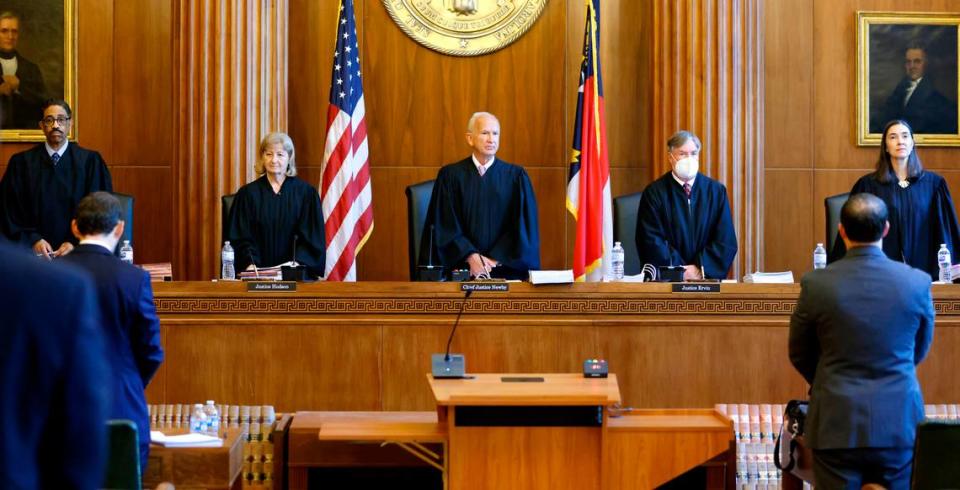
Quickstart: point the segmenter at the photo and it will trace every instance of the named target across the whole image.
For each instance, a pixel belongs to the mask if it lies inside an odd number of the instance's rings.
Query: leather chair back
[[[424,232],[428,219],[428,212],[435,180],[430,180],[408,186],[405,191],[407,202],[408,240],[409,273],[411,281],[415,281],[420,260],[422,243],[424,239],[429,240],[429,236],[424,237]]]
[[[636,275],[640,273],[642,268],[636,244],[636,236],[637,214],[642,192],[638,192],[613,198],[613,227],[614,241],[620,241],[625,253],[624,268],[624,275]]]

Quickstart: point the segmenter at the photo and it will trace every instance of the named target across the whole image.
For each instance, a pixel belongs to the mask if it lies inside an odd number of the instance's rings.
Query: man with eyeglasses
[[[10,241],[30,246],[36,255],[48,259],[65,255],[72,251],[77,242],[71,231],[70,225],[80,199],[95,191],[112,191],[112,182],[109,170],[100,154],[68,141],[72,119],[72,111],[65,100],[49,99],[43,105],[40,126],[46,138],[45,142],[12,156],[0,185],[3,206],[0,220]]]
[[[0,129],[33,129],[42,103],[46,96],[46,90],[41,71],[37,65],[24,57],[17,50],[21,25],[19,15],[11,11],[1,11],[0,16]]]
[[[688,131],[678,131],[667,142],[667,155],[672,169],[646,187],[639,205],[636,232],[636,243],[641,263],[656,266],[684,266],[683,280],[723,279],[727,277],[738,248],[726,188],[719,182],[699,173],[699,157],[701,142],[696,135]]]

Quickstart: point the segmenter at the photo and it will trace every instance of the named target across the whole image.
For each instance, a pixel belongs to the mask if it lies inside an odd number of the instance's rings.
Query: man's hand
[[[53,250],[49,243],[45,239],[41,239],[33,244],[32,248],[35,254],[44,258],[48,259],[48,260],[52,258]]]
[[[4,96],[8,96],[12,95],[13,91],[12,87],[7,83],[5,81],[4,83],[0,84],[0,95]]]
[[[20,83],[19,78],[14,75],[3,75],[4,84],[9,87],[11,93],[16,92],[19,88]]]
[[[54,254],[54,256],[59,257],[65,256],[70,253],[74,250],[74,246],[69,242],[64,242]]]
[[[483,256],[478,253],[475,253],[468,256],[467,260],[470,270],[471,276],[475,278],[484,275],[489,275],[493,268],[497,266],[498,262],[496,260]]]
[[[701,274],[701,270],[698,266],[694,265],[684,265],[684,273],[683,280],[696,280],[703,279]]]

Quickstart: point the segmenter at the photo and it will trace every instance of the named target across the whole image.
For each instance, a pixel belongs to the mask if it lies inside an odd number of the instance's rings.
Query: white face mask
[[[698,159],[694,157],[688,157],[677,161],[674,168],[674,172],[681,180],[688,181],[692,179],[697,175],[699,166]]]

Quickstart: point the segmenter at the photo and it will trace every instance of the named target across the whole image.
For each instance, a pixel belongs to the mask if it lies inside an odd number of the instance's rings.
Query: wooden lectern
[[[608,378],[585,378],[579,374],[475,374],[473,379],[436,379],[427,375],[437,404],[439,422],[447,424],[449,458],[448,463],[448,488],[452,490],[511,488],[565,490],[600,489],[604,433],[607,429],[607,407],[620,401],[617,379],[612,373]]]

